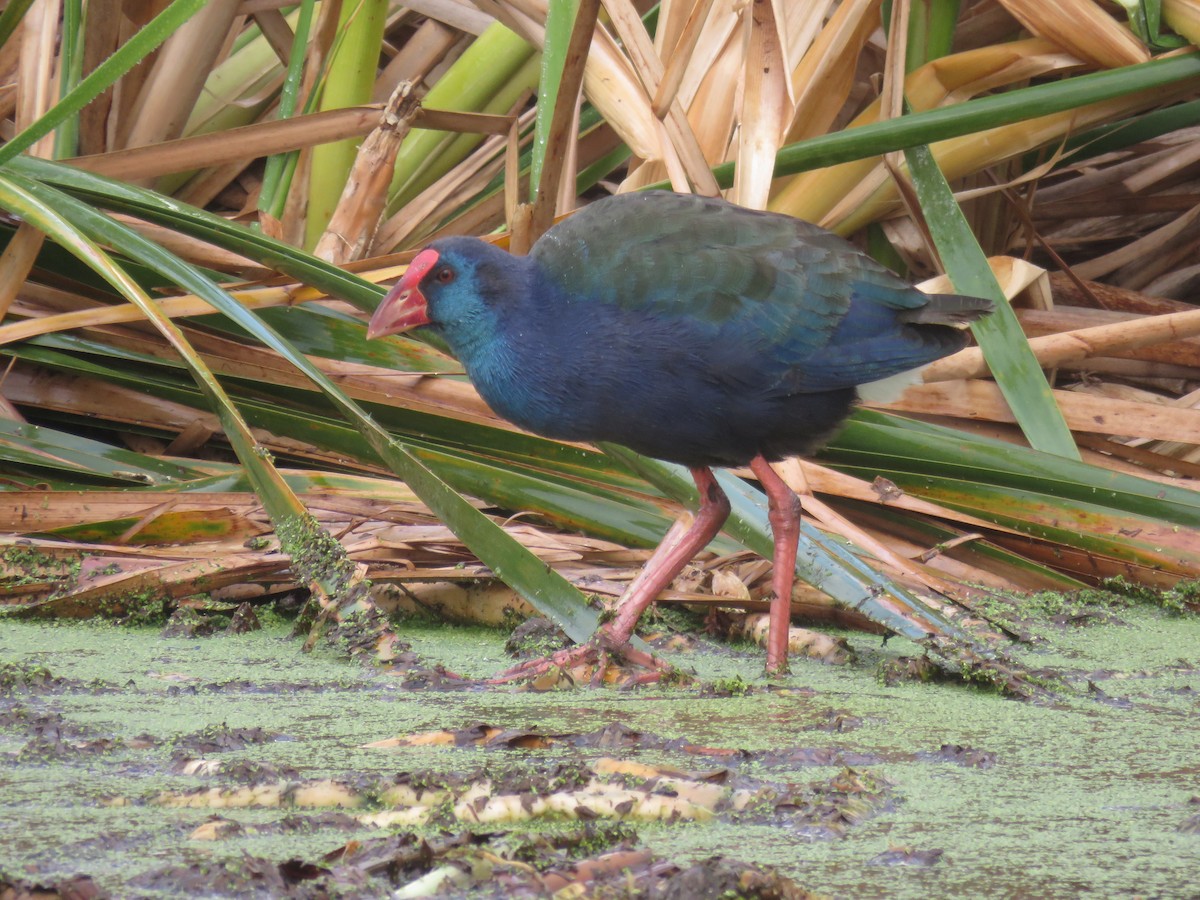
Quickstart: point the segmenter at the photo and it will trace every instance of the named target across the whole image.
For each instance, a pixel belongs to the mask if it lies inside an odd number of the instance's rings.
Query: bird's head
[[[400,280],[386,295],[374,313],[368,326],[367,337],[372,339],[403,332],[425,325],[437,327],[450,339],[494,325],[495,300],[509,292],[517,285],[516,270],[520,261],[503,251],[476,238],[448,238],[434,242],[415,257]]]

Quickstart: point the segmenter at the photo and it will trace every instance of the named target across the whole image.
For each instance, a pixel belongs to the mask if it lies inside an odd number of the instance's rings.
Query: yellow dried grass
[[[1002,5],[1033,34],[1051,41],[1066,51],[1101,68],[1113,68],[1135,64],[1149,60],[1150,54],[1143,44],[1124,26],[1120,24],[1091,0],[1000,0]]]
[[[1081,66],[1081,62],[1043,39],[1030,39],[951,55],[919,67],[905,78],[905,96],[915,110],[927,110],[965,100],[981,93],[1043,75]],[[896,196],[889,173],[876,157],[802,173],[778,185],[768,208],[846,232],[852,231],[892,206]],[[1002,136],[1006,129],[996,129],[961,139],[969,149],[966,160],[958,161],[968,170],[984,167],[995,154],[988,152],[996,132]],[[879,101],[874,102],[848,125],[852,128],[879,121]]]
[[[1163,0],[1162,7],[1163,18],[1171,29],[1184,37],[1194,45],[1200,45],[1200,0]]]

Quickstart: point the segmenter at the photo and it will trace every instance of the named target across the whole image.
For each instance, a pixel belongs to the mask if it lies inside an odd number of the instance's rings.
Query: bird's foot
[[[543,682],[547,688],[556,686],[565,680],[573,684],[587,683],[593,686],[605,684],[627,685],[686,679],[685,675],[658,657],[633,647],[631,643],[615,639],[603,630],[588,642],[519,664],[487,680],[490,684],[500,684],[518,681]]]

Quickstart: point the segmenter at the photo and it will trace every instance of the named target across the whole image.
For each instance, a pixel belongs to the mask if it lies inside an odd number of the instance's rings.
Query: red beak
[[[421,281],[437,262],[439,255],[435,250],[425,249],[416,256],[400,280],[386,295],[372,316],[367,331],[367,339],[374,339],[401,332],[430,323],[426,299],[419,287]]]

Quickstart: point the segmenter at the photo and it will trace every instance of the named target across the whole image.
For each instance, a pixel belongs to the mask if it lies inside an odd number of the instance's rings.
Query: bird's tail
[[[966,328],[973,322],[992,312],[995,306],[991,300],[960,295],[940,294],[929,294],[929,303],[914,309],[906,310],[899,315],[899,320],[907,324],[940,325],[962,328]]]
[[[897,318],[908,325],[926,326],[915,330],[920,340],[928,349],[927,359],[936,359],[961,349],[967,342],[967,337],[958,332],[994,310],[994,304],[991,300],[960,295],[930,294],[928,303],[918,308],[902,311]],[[910,386],[922,383],[921,372],[925,364],[857,387],[861,400],[884,403],[894,401]]]

